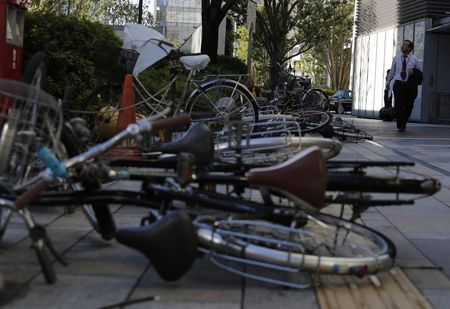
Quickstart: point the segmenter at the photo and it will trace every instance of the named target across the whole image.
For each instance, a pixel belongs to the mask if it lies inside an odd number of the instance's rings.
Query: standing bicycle
[[[197,80],[193,78],[197,72],[206,68],[210,59],[207,55],[185,56],[180,57],[171,43],[166,41],[162,35],[151,29],[140,25],[130,25],[126,24],[124,32],[128,35],[123,45],[127,48],[114,48],[97,41],[95,46],[96,64],[96,75],[103,80],[104,84],[97,88],[85,99],[82,110],[89,108],[103,108],[97,121],[97,125],[113,123],[119,111],[118,106],[120,99],[122,82],[125,74],[133,73],[134,91],[138,99],[135,105],[139,113],[146,115],[157,114],[167,106],[168,101],[175,101],[175,112],[189,112],[193,120],[206,122],[215,131],[219,131],[232,119],[245,119],[250,122],[256,122],[258,119],[257,102],[245,85],[226,76],[216,76],[211,79],[203,79]],[[138,77],[138,74],[160,60],[167,57],[173,64],[170,73],[170,81],[157,93],[151,94]],[[180,96],[176,95],[176,83],[181,72],[181,67],[189,71],[187,78],[183,85]],[[100,140],[109,137],[101,135]],[[142,40],[143,35],[146,39]]]
[[[328,103],[328,96],[323,90],[313,87],[310,78],[296,76],[293,69],[282,70],[279,81],[273,92],[273,98],[271,103],[276,105],[279,109],[281,113],[291,113],[306,110],[313,110],[328,111],[329,108]]]

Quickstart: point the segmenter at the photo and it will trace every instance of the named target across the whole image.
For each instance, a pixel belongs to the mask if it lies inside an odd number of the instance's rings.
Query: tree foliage
[[[333,17],[332,23],[330,23],[329,35],[328,39],[318,44],[312,51],[312,56],[325,67],[329,77],[329,86],[334,89],[344,89],[349,87],[350,70],[351,60],[351,49],[352,39],[353,19],[354,1],[351,1],[344,6],[337,8]]]
[[[237,0],[235,4],[233,5],[228,13],[231,18],[235,21],[238,27],[241,26],[246,25],[247,21],[247,10],[248,2],[251,1],[255,1],[253,0]]]
[[[112,25],[122,25],[125,23],[137,23],[139,11],[138,4],[133,1],[127,0],[30,0],[30,10],[42,13],[53,13],[59,15],[71,15],[80,18],[85,18],[102,22],[102,23]],[[150,13],[148,4],[143,6],[143,15],[142,24],[149,26],[154,26],[155,24],[154,16]]]
[[[30,0],[29,3],[31,11],[37,11],[44,14],[47,13],[52,13],[60,15],[74,15],[80,17],[80,18],[95,17],[103,10],[107,4],[96,0]]]
[[[73,93],[75,101],[80,101],[97,86],[97,79],[94,73],[94,65],[93,42],[98,39],[107,42],[110,46],[121,46],[121,41],[113,32],[109,27],[106,27],[97,22],[93,22],[86,19],[73,16],[58,15],[51,13],[29,12],[26,14],[25,27],[24,47],[27,60],[33,54],[38,51],[42,51],[46,53],[49,59],[47,67],[48,92],[57,97],[62,97],[66,86],[73,86],[74,90]]]
[[[322,1],[310,0],[264,0],[264,5],[259,7],[257,11],[257,16],[255,38],[255,46],[265,49],[270,58],[270,83],[272,87],[276,84],[281,68],[288,60],[309,50],[319,43],[324,41],[329,34],[328,30],[335,10],[345,4],[346,0],[326,0]]]
[[[138,23],[138,19],[139,11],[138,4],[132,2],[128,0],[112,1],[110,0],[111,4],[105,9],[101,16],[101,21],[107,24],[116,25],[122,25],[126,23]],[[142,24],[148,26],[155,26],[156,22],[153,15],[149,12],[149,8],[148,4],[144,4],[143,9]]]
[[[237,46],[236,55],[239,59],[245,62],[247,62],[248,47],[248,40],[249,32],[246,26],[238,26],[236,31],[236,35],[235,37],[237,42]]]

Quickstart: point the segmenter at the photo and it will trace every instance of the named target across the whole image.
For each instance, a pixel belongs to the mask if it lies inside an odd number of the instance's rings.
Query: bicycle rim
[[[311,90],[307,92],[303,98],[301,106],[306,110],[312,109],[315,110],[327,110],[327,104],[328,98],[324,92],[320,90],[316,89],[311,89]]]
[[[316,110],[306,110],[297,115],[301,130],[302,133],[309,133],[316,132],[330,123],[333,117],[329,113]]]
[[[59,150],[59,138],[61,130],[62,118],[62,112],[56,101],[50,96],[38,88],[36,84],[31,86],[21,82],[3,80],[1,84],[0,91],[0,101],[2,104],[2,109],[0,112],[0,145],[2,150],[0,154],[0,178],[13,187],[20,186],[23,182],[42,168],[39,164],[37,157],[37,151],[43,146],[49,147],[55,151]],[[38,83],[43,81],[39,78]],[[43,77],[40,73],[39,76]]]
[[[112,238],[115,231],[115,223],[108,204],[98,204],[94,205],[88,204],[81,205],[83,213],[93,229],[97,231],[106,241]],[[65,156],[73,157],[82,152],[84,147],[70,128],[70,126],[65,126],[63,130],[61,141],[65,148]],[[64,190],[77,191],[81,191],[85,187],[93,188],[100,185],[96,183],[85,184],[66,182]]]
[[[213,132],[218,132],[228,125],[229,122],[235,120],[241,120],[252,123],[258,122],[258,113],[256,103],[253,97],[242,88],[243,86],[236,82],[226,80],[222,81],[218,80],[206,85],[199,91],[195,92],[188,100],[186,107],[186,111],[190,113],[193,121],[206,122]]]
[[[22,82],[26,83],[36,88],[41,89],[45,89],[46,79],[46,70],[47,56],[42,52],[38,52],[32,56],[23,73]]]
[[[338,117],[335,120],[333,124],[334,134],[336,137],[342,141],[352,142],[356,143],[365,141],[366,140],[372,140],[373,136],[358,128],[352,124]]]
[[[333,216],[320,214],[302,216],[299,227],[287,226],[254,220],[237,220],[229,219],[210,222],[196,220],[197,232],[201,246],[208,248],[210,252],[242,258],[249,261],[264,263],[278,267],[286,267],[325,274],[337,274],[342,275],[351,274],[360,275],[371,274],[391,268],[396,252],[394,244],[387,238],[381,234],[369,228]]]

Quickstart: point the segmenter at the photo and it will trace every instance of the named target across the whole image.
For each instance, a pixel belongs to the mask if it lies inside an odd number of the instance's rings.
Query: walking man
[[[394,80],[393,90],[395,101],[395,109],[397,124],[397,128],[399,132],[405,132],[406,124],[412,112],[414,101],[416,96],[411,92],[410,87],[407,87],[407,81],[412,69],[420,70],[419,63],[417,57],[411,54],[414,47],[413,41],[405,40],[401,46],[401,54],[394,57],[388,77],[386,80],[386,89],[389,89],[391,81]]]

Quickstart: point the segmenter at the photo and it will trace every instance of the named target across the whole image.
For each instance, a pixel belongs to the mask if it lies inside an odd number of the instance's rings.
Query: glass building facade
[[[170,41],[174,43],[182,43],[191,36],[197,27],[201,25],[201,0],[156,0],[156,17],[157,25],[156,29],[160,32]]]
[[[418,92],[411,118],[418,121],[427,121],[443,123],[450,123],[450,58],[447,53],[450,49],[450,17],[444,12],[450,12],[450,0],[441,1],[427,0],[422,1],[408,0],[356,0],[356,9],[352,69],[353,115],[364,117],[378,117],[378,112],[383,105],[386,70],[391,66],[393,57],[400,53],[400,46],[405,39],[412,40],[415,46],[413,53],[418,59],[423,69],[423,83],[418,88]]]

